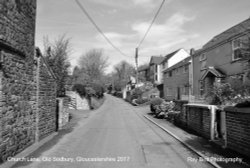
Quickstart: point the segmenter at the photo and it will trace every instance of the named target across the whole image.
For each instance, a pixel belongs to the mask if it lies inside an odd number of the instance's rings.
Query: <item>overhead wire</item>
[[[89,20],[94,26],[97,30],[104,38],[112,47],[122,55],[126,57],[128,57],[128,55],[127,55],[120,50],[119,48],[114,45],[111,41],[103,32],[100,28],[95,22],[84,7],[83,6],[78,0],[75,0],[75,1],[80,8],[82,12],[86,15]]]
[[[149,26],[145,34],[142,39],[139,43],[137,47],[138,48],[141,46],[149,32],[155,21],[163,6],[166,0],[163,0],[161,4],[153,18],[150,25]]]

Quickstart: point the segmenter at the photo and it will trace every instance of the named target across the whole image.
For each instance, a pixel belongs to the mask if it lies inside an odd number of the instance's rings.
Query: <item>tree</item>
[[[114,88],[115,90],[119,91],[123,89],[129,81],[130,76],[135,76],[136,72],[135,68],[132,65],[125,61],[121,61],[121,62],[115,65],[114,68],[113,80]]]
[[[48,41],[50,40],[46,37],[44,40],[45,57],[50,67],[51,67],[55,74],[57,78],[56,80],[57,84],[57,96],[62,97],[60,96],[65,96],[65,91],[67,80],[69,76],[69,70],[70,64],[68,60],[71,51],[71,47],[70,40],[68,37],[67,39],[65,35],[61,35],[63,36],[59,36],[54,42]]]
[[[99,83],[103,84],[103,80],[105,73],[105,71],[109,64],[108,65],[108,60],[103,54],[103,50],[97,49],[92,49],[81,56],[79,61],[80,63],[80,71],[78,75],[78,81],[79,81],[84,84],[87,85],[94,83]]]

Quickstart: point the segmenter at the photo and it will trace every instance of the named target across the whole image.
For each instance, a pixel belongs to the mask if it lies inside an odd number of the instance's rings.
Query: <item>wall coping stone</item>
[[[184,106],[194,107],[205,108],[210,109],[214,106],[216,105],[211,105],[201,104],[185,104]],[[217,107],[218,106],[216,106],[216,107]]]
[[[224,110],[226,112],[243,113],[250,114],[250,107],[240,108],[239,108],[232,106],[227,106],[229,107],[225,107]]]

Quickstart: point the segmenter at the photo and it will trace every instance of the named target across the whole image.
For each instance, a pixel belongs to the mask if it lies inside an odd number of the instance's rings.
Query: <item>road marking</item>
[[[199,156],[203,158],[205,161],[207,157],[203,154],[195,149],[191,146],[183,141],[177,136],[168,130],[157,123],[148,117],[149,116],[143,115],[145,118],[160,128],[169,134],[176,139],[186,147],[195,153]],[[212,161],[208,160],[207,161],[208,163],[217,168],[223,168],[220,166],[216,163]]]

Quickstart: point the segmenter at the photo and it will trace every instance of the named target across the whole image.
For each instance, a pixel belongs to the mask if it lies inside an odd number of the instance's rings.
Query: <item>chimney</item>
[[[193,49],[192,47],[190,50],[190,56],[194,55],[195,51],[194,47]]]

